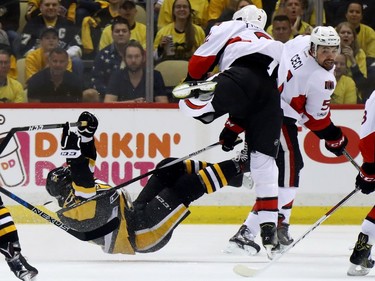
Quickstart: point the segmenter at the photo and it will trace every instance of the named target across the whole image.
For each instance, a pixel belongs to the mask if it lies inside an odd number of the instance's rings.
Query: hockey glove
[[[375,163],[371,164],[368,163],[364,163],[361,168],[361,169],[356,178],[356,187],[360,189],[362,193],[367,194],[369,194],[375,191]]]
[[[340,135],[337,139],[333,140],[326,140],[325,142],[325,146],[327,150],[328,150],[337,156],[341,156],[343,154],[343,150],[344,150],[348,143],[348,140],[346,136],[341,132],[340,131]]]
[[[98,121],[97,119],[92,113],[85,111],[84,113],[83,111],[79,117],[78,121],[86,121],[88,125],[84,126],[78,126],[78,132],[81,137],[81,141],[85,143],[91,141],[97,129],[98,125]]]
[[[244,129],[238,125],[234,123],[228,118],[225,124],[225,126],[221,133],[219,137],[219,141],[220,141],[222,145],[222,149],[227,152],[233,150],[237,139],[238,135],[244,131]]]
[[[80,144],[80,138],[75,133],[70,131],[69,128],[69,123],[67,122],[63,127],[63,132],[61,142],[61,151],[60,155],[69,159],[70,158],[77,158],[81,155]]]

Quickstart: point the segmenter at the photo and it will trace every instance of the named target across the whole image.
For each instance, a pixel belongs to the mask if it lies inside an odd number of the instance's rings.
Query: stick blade
[[[74,236],[80,240],[84,241],[88,241],[96,239],[104,236],[108,234],[113,231],[119,226],[120,222],[119,218],[116,217],[111,220],[105,224],[93,230],[85,232],[81,232],[71,229],[68,230],[69,233]]]
[[[257,274],[258,270],[253,268],[251,268],[245,265],[241,264],[236,264],[233,269],[234,273],[243,277],[245,277],[249,278],[253,277]]]

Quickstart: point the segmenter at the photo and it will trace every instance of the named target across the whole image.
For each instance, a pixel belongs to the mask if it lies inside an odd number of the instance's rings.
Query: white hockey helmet
[[[340,38],[338,34],[335,29],[331,26],[318,26],[313,29],[313,30],[310,36],[311,48],[312,53],[315,58],[318,46],[325,46],[340,47]]]
[[[267,16],[266,12],[262,9],[257,8],[255,5],[248,5],[235,12],[232,18],[234,20],[241,20],[255,25],[263,29],[264,29],[267,20]]]

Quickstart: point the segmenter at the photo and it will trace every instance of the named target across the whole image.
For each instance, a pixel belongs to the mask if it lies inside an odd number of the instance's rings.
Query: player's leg
[[[352,254],[350,257],[350,266],[347,272],[348,276],[362,276],[367,275],[374,266],[374,261],[371,256],[371,252],[372,246],[375,242],[375,205],[368,214],[362,224],[361,229],[362,231],[360,232]]]
[[[258,220],[260,228],[260,233],[262,240],[262,245],[266,248],[268,256],[272,259],[273,253],[279,249],[279,244],[276,231],[278,212],[277,206],[278,198],[278,184],[277,186],[278,170],[274,158],[259,152],[251,152],[251,165],[250,167],[255,184],[256,200],[254,211],[256,211],[258,215]]]
[[[18,236],[17,230],[12,218],[8,210],[5,206],[4,206],[0,196],[0,251],[5,257],[5,259],[10,269],[16,276],[18,278],[22,280],[30,280],[38,274],[37,269],[31,266],[26,260],[21,253],[21,249]]]
[[[303,167],[303,159],[299,148],[297,127],[295,124],[295,120],[290,118],[285,117],[283,123],[280,140],[280,149],[276,161],[279,171],[279,179],[278,206],[279,210],[278,221],[278,237],[281,245],[285,246],[290,245],[293,241],[289,233],[290,218],[294,201],[299,183],[300,172]]]

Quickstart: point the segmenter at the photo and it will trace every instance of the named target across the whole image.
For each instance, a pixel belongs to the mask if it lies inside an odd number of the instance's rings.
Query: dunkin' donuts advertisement
[[[95,177],[112,185],[121,184],[154,169],[159,161],[167,157],[183,157],[217,142],[226,120],[225,116],[206,126],[195,119],[184,116],[177,108],[95,108],[89,110],[99,118],[99,126],[95,136],[98,157],[96,162]],[[66,122],[76,122],[83,109],[77,108],[55,109],[43,108],[37,109],[14,108],[0,110],[0,139],[4,138],[12,128],[34,126],[29,130],[16,132],[12,137],[0,156],[0,181],[2,185],[26,199],[31,198],[33,203],[44,203],[48,197],[45,188],[46,176],[50,170],[65,164],[65,159],[60,154],[60,141],[62,129],[42,129],[44,124],[62,124]],[[300,127],[299,140],[305,166],[301,173],[301,180],[298,200],[302,201],[306,199],[314,205],[329,205],[342,197],[341,195],[353,189],[355,176],[357,172],[344,156],[338,158],[326,150],[323,142],[307,129]],[[360,163],[361,159],[358,148],[359,132],[363,109],[332,110],[332,119],[336,125],[341,126],[349,139],[348,152]],[[255,192],[239,188],[225,188],[211,196],[205,196],[193,203],[200,205],[249,205],[249,199],[247,195]],[[236,156],[236,150],[243,148],[241,143],[232,152],[222,152],[220,145],[194,156],[194,159],[215,162],[230,159]],[[148,176],[126,187],[135,196],[147,182]],[[320,196],[325,193],[329,196]],[[72,127],[72,132],[77,129]]]

